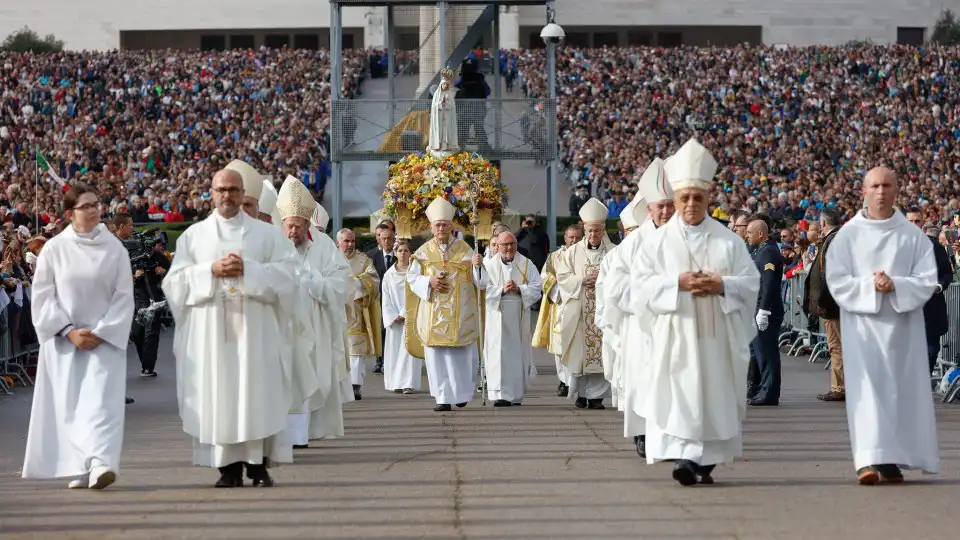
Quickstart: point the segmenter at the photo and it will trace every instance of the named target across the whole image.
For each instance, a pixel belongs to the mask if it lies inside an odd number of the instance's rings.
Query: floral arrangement
[[[412,226],[418,231],[426,229],[429,225],[424,212],[426,208],[435,198],[443,197],[456,208],[455,223],[465,227],[469,227],[472,209],[471,184],[475,182],[479,187],[479,192],[475,194],[477,209],[493,215],[501,214],[507,203],[507,190],[501,181],[499,171],[488,161],[477,154],[465,153],[455,154],[442,158],[426,153],[417,152],[406,156],[399,162],[389,167],[388,180],[383,194],[385,212],[396,220],[399,211],[410,212],[413,220]]]

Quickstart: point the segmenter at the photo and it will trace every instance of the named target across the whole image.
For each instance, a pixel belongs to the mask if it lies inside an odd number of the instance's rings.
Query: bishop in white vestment
[[[228,169],[215,174],[212,188],[216,209],[207,219],[187,229],[179,239],[173,264],[162,286],[177,324],[173,348],[177,362],[179,408],[184,431],[194,438],[194,465],[220,468],[218,487],[242,487],[244,466],[255,486],[272,487],[273,481],[266,469],[274,463],[292,462],[292,447],[286,432],[286,416],[294,405],[291,384],[293,356],[289,346],[282,346],[284,309],[295,302],[296,249],[280,230],[239,211],[245,197],[257,199],[263,178],[255,180]]]
[[[612,404],[620,411],[624,411],[623,367],[624,363],[624,347],[627,337],[625,332],[628,313],[621,309],[618,303],[620,296],[629,291],[629,262],[632,262],[632,254],[623,248],[632,248],[639,243],[630,241],[639,225],[646,219],[647,213],[642,197],[636,196],[621,212],[619,217],[624,229],[625,238],[606,255],[601,264],[597,282],[597,322],[603,333],[603,356],[604,376],[611,384]],[[616,265],[617,273],[613,272]],[[622,284],[625,279],[627,285]]]
[[[893,171],[879,167],[869,172],[863,182],[867,207],[840,229],[827,252],[827,285],[840,310],[841,337],[844,353],[847,416],[855,466],[860,484],[903,481],[902,468],[934,473],[939,471],[938,441],[926,353],[926,341],[923,308],[937,287],[937,268],[930,239],[893,207],[899,190]]]
[[[665,165],[666,177],[674,189],[677,212],[669,222],[645,237],[635,260],[631,299],[641,327],[651,338],[649,358],[643,367],[637,414],[645,420],[647,462],[675,461],[673,478],[684,486],[713,482],[712,471],[717,463],[728,463],[742,454],[741,424],[745,415],[746,378],[749,361],[749,343],[756,333],[754,314],[759,287],[759,273],[741,238],[706,214],[716,162],[695,140],[688,141]]]
[[[570,389],[567,397],[576,399],[575,403],[577,408],[605,409],[601,401],[610,393],[610,383],[605,379],[602,354],[602,332],[595,320],[597,296],[596,284],[602,259],[615,247],[606,234],[605,225],[607,213],[606,205],[592,197],[580,210],[580,217],[584,222],[585,236],[582,241],[568,248],[557,260],[557,279],[561,304],[553,337],[555,350],[562,351],[564,366],[568,369]]]
[[[476,388],[476,377],[479,361],[478,353],[479,319],[475,282],[478,278],[472,267],[474,251],[463,241],[452,237],[452,222],[455,216],[455,207],[443,198],[437,198],[427,207],[426,214],[431,224],[432,238],[415,252],[406,276],[410,289],[406,304],[407,343],[408,351],[418,357],[423,356],[426,364],[430,391],[437,404],[434,410],[438,412],[450,411],[452,403],[464,408],[472,399]]]
[[[293,386],[295,411],[288,416],[288,427],[294,448],[307,448],[310,438],[310,426],[314,419],[323,426],[324,431],[342,431],[343,424],[338,365],[342,358],[342,347],[338,350],[345,321],[342,307],[346,301],[347,283],[346,275],[339,271],[336,260],[320,243],[309,239],[308,232],[315,203],[312,196],[299,179],[288,176],[279,192],[276,206],[285,236],[291,240],[297,250],[297,263],[295,274],[297,285],[296,299],[289,312],[293,345],[295,380]]]
[[[422,360],[411,355],[406,349],[406,325],[405,312],[407,285],[407,273],[412,255],[409,240],[401,238],[394,249],[398,260],[384,274],[382,288],[382,321],[386,330],[383,350],[384,364],[384,382],[386,390],[411,394],[421,386]]]
[[[632,299],[633,289],[631,284],[637,271],[636,259],[644,239],[669,221],[674,214],[673,191],[666,179],[663,160],[656,158],[646,169],[638,184],[638,194],[647,212],[633,217],[641,224],[618,247],[615,257],[610,257],[609,276],[604,287],[604,294],[608,303],[624,314],[620,328],[621,363],[620,368],[624,417],[624,436],[633,438],[638,455],[645,459],[645,422],[637,412],[637,406],[642,397],[639,391],[645,384],[640,380],[644,373],[644,365],[648,361],[651,337],[642,330]]]
[[[531,307],[541,298],[541,282],[539,272],[529,259],[516,252],[517,244],[515,236],[510,232],[502,232],[497,239],[499,254],[483,261],[484,271],[480,273],[479,286],[485,293],[484,367],[486,373],[488,397],[496,407],[507,407],[521,404],[525,393],[531,386],[536,374],[532,356],[531,337]]]
[[[84,184],[71,187],[64,200],[72,225],[46,243],[38,258],[32,293],[32,319],[40,345],[37,371],[22,476],[28,478],[77,477],[67,487],[101,489],[115,482],[119,470],[124,427],[127,348],[134,314],[133,279],[128,254],[122,244],[101,222],[98,194]]]

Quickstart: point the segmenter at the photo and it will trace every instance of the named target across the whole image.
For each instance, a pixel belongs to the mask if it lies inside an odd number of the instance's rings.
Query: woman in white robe
[[[128,253],[122,244],[100,221],[100,203],[97,193],[90,187],[80,184],[71,188],[64,198],[64,207],[73,224],[48,242],[39,255],[34,279],[32,319],[40,345],[38,368],[22,475],[27,478],[76,477],[67,487],[101,489],[116,481],[123,439],[128,340],[134,314],[133,281]]]
[[[412,253],[408,240],[400,240],[395,250],[397,262],[384,274],[382,294],[382,313],[383,325],[386,330],[384,351],[384,381],[386,390],[399,393],[412,394],[421,387],[422,361],[407,353],[405,342],[405,311],[406,275]]]

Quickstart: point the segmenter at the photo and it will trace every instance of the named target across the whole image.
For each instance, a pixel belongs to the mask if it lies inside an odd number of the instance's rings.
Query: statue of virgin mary
[[[433,154],[450,154],[459,150],[457,126],[457,115],[455,99],[457,89],[453,86],[454,78],[454,72],[445,68],[441,73],[441,82],[438,86],[433,96],[430,111],[430,125],[428,151]]]

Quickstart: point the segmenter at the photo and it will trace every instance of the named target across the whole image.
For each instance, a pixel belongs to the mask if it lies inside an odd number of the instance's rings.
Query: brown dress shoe
[[[858,483],[861,485],[876,485],[880,480],[880,475],[876,467],[871,466],[861,468],[857,471],[858,479]]]
[[[841,392],[831,391],[824,394],[817,395],[817,399],[822,401],[829,402],[845,402],[845,393]]]

